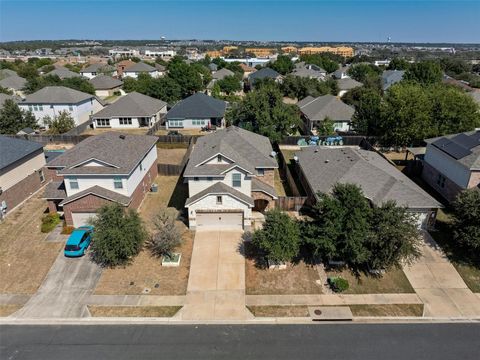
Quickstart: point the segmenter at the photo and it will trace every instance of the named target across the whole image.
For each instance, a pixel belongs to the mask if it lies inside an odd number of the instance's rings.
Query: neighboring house
[[[385,91],[391,86],[396,83],[402,81],[404,76],[405,72],[404,70],[384,70],[382,74],[381,79],[382,85],[382,89]]]
[[[164,65],[158,64],[156,62],[155,67],[156,68],[158,72],[158,76],[162,77],[162,76],[166,75],[167,71],[167,69]]]
[[[218,70],[218,65],[214,63],[210,63],[208,66],[209,70],[212,72],[214,72]]]
[[[17,135],[34,135],[36,133],[35,130],[29,127],[25,127],[27,128],[24,128],[17,132]]]
[[[332,95],[324,95],[316,98],[309,96],[297,103],[303,116],[304,124],[304,130],[313,132],[320,122],[324,121],[327,117],[334,122],[334,127],[335,131],[349,131],[352,118],[354,112],[354,108],[342,102],[339,98]]]
[[[463,190],[476,187],[480,189],[480,130],[450,135],[425,140],[427,144],[426,150],[423,162],[422,178],[449,202],[453,201],[458,193]]]
[[[95,87],[95,92],[96,96],[102,97],[106,97],[113,96],[114,92],[119,91],[123,85],[123,81],[114,78],[106,75],[98,75],[88,81],[93,85],[94,89]]]
[[[162,114],[166,114],[167,110],[167,103],[162,101],[136,92],[132,92],[120,98],[92,116],[93,123],[94,127],[105,128],[129,128],[150,127],[161,119]]]
[[[296,153],[297,159],[297,170],[299,178],[306,191],[310,202],[314,204],[318,199],[318,192],[329,193],[335,184],[339,183],[343,184],[350,183],[359,186],[368,200],[375,205],[380,205],[389,200],[395,201],[398,205],[407,207],[411,211],[418,215],[418,226],[427,228],[433,225],[435,220],[437,209],[443,206],[385,159],[377,153],[354,147],[331,148],[325,147],[307,147]]]
[[[13,138],[4,136],[0,136],[0,207],[4,215],[13,209],[42,187],[45,182],[45,177],[43,172],[43,168],[46,163],[42,145],[36,142]]]
[[[213,88],[216,82],[223,79],[228,76],[234,76],[235,74],[231,70],[224,68],[221,69],[212,73],[212,79],[207,86],[207,94],[211,96],[211,91]]]
[[[339,90],[338,96],[341,97],[347,92],[355,88],[363,86],[363,84],[351,78],[347,77],[348,78],[337,79],[337,83]]]
[[[339,69],[334,72],[333,72],[332,76],[336,79],[343,79],[351,77],[347,74],[349,67],[347,66],[343,66],[345,67],[340,67]]]
[[[26,96],[19,104],[20,109],[31,110],[40,126],[43,126],[43,120],[45,116],[53,117],[58,115],[60,111],[66,111],[70,113],[77,126],[89,120],[90,116],[97,112],[103,108],[103,104],[93,95],[69,88],[61,86],[49,86],[43,88],[32,94]]]
[[[51,75],[55,75],[59,77],[61,80],[68,78],[80,77],[82,76],[78,73],[72,71],[64,67],[59,67],[45,74],[45,76]]]
[[[92,79],[98,75],[105,74],[112,74],[115,70],[115,68],[109,65],[108,65],[101,63],[97,63],[88,66],[80,71],[80,74],[85,77],[89,79]]]
[[[20,96],[24,96],[22,90],[28,81],[24,78],[16,75],[12,75],[0,80],[0,86],[11,91],[16,95]]]
[[[122,77],[123,75],[123,71],[128,67],[135,65],[136,63],[130,60],[122,60],[116,64],[116,74],[118,77]]]
[[[275,170],[278,166],[270,142],[268,138],[242,129],[233,126],[199,138],[193,149],[183,176],[188,185],[189,195],[185,205],[188,210],[189,229],[251,229],[252,211],[264,211],[275,207],[274,201],[277,197],[274,187],[274,177]]]
[[[172,128],[189,129],[207,127],[225,127],[225,118],[226,102],[212,97],[202,93],[196,93],[179,102],[168,111],[166,118],[166,129]]]
[[[325,70],[318,66],[313,64],[307,64],[304,62],[300,62],[295,64],[295,68],[291,74],[295,76],[301,77],[305,78],[316,79],[320,81],[324,81],[326,78],[327,73]]]
[[[10,69],[0,69],[0,79],[3,79],[10,76],[18,76],[17,72],[14,71]]]
[[[55,158],[46,165],[48,178],[53,180],[47,185],[44,196],[48,200],[49,212],[63,211],[66,226],[78,227],[87,223],[90,218],[96,216],[96,212],[101,206],[115,202],[129,208],[137,209],[151,186],[158,173],[157,162],[156,136],[126,135],[116,132],[109,132],[87,138],[72,148]]]
[[[240,63],[239,65],[242,69],[244,73],[243,76],[244,79],[247,79],[249,75],[257,71],[254,67],[251,67],[247,65],[244,63]]]
[[[123,77],[129,77],[137,79],[140,74],[147,74],[154,78],[157,78],[161,76],[160,72],[154,67],[142,62],[138,62],[140,63],[135,63],[135,64],[125,68],[123,71]]]
[[[276,82],[281,82],[282,78],[282,76],[276,71],[270,68],[263,68],[251,74],[248,77],[249,86],[253,88],[256,81],[263,80],[269,78],[275,81]]]

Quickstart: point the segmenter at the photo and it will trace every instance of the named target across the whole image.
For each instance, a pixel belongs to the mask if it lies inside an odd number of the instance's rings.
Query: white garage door
[[[83,225],[88,225],[88,220],[93,217],[96,217],[96,213],[72,213],[73,226],[76,228],[77,228]]]
[[[243,230],[243,213],[237,212],[239,213],[197,213],[196,218],[197,226],[197,230],[229,229],[234,230]]]

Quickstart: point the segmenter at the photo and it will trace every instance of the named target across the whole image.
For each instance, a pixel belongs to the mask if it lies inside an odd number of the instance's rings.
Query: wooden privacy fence
[[[297,196],[293,197],[279,197],[275,201],[275,203],[276,207],[284,211],[299,211],[303,208],[307,206],[308,206],[308,197],[302,197]]]
[[[71,135],[61,134],[59,135],[2,135],[14,138],[28,140],[33,141],[41,144],[44,146],[51,144],[59,143],[63,144],[67,143],[76,145],[91,135]]]
[[[158,138],[158,142],[163,143],[185,143],[189,144],[191,140],[195,143],[198,138],[202,136],[203,135],[159,135]]]
[[[180,164],[158,164],[158,171],[159,175],[171,176],[180,175],[182,174],[185,167],[189,159],[191,153],[193,149],[194,143],[193,139],[190,139],[189,145],[185,154]]]
[[[346,136],[342,136],[343,145],[348,146],[362,146],[366,136],[356,135],[348,135]],[[278,142],[279,145],[297,145],[298,141],[302,139],[306,141],[310,140],[311,136],[309,135],[303,136],[289,136]],[[323,141],[332,136],[319,136],[318,138]]]

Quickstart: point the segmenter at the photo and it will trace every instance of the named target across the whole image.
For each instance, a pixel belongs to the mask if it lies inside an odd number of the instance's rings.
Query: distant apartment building
[[[277,53],[277,50],[274,48],[246,48],[245,51],[248,54],[252,54],[260,58],[266,58],[271,56]]]
[[[109,51],[109,55],[115,57],[125,56],[128,57],[137,57],[140,55],[140,51],[135,49],[110,49]]]
[[[164,58],[168,58],[173,57],[177,54],[175,50],[171,50],[166,49],[162,50],[145,50],[144,56],[148,58],[158,58],[156,57]]]
[[[292,54],[297,53],[298,49],[295,47],[291,46],[281,47],[282,52],[288,54]]]
[[[301,55],[309,55],[323,53],[327,53],[325,52],[336,54],[345,57],[350,57],[354,56],[354,49],[350,47],[346,47],[340,46],[342,47],[304,47],[298,50],[298,54]]]

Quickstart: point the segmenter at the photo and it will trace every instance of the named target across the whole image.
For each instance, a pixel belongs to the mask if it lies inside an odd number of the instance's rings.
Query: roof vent
[[[315,148],[314,153],[318,153],[318,149],[316,149]]]
[[[273,150],[270,154],[271,157],[275,158],[276,154],[275,150],[274,152]]]
[[[325,163],[329,163],[329,160],[327,159],[326,158]]]
[[[126,138],[125,135],[121,134],[120,136],[119,134],[119,138],[123,140]]]

